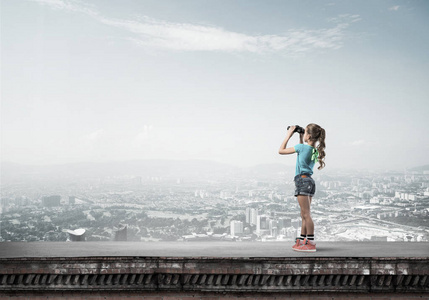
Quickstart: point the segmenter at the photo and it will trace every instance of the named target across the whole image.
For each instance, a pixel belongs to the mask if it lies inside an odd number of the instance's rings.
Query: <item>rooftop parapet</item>
[[[372,293],[429,294],[429,243],[348,242],[342,243],[318,242],[318,253],[301,253],[292,251],[290,243],[277,242],[267,243],[238,243],[216,242],[202,243],[154,242],[148,243],[126,242],[96,242],[74,243],[55,242],[41,243],[0,243],[0,292],[27,293],[31,291],[92,291],[140,292],[145,293],[161,292],[186,293],[250,293],[263,296],[268,293],[312,293],[319,295],[323,293]]]

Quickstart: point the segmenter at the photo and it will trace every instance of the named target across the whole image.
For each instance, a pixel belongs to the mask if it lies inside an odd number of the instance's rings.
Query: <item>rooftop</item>
[[[6,242],[0,243],[0,258],[45,257],[110,257],[114,256],[121,257],[129,256],[134,257],[233,257],[275,257],[279,258],[284,257],[338,257],[360,257],[364,258],[381,257],[414,258],[429,258],[429,242],[423,242],[326,242],[320,241],[317,245],[317,253],[304,253],[293,251],[291,242]]]
[[[350,293],[358,295],[392,293],[396,295],[429,294],[429,243],[421,242],[318,242],[318,251],[314,253],[303,253],[292,251],[290,242],[27,242],[2,242],[0,246],[0,292],[12,295],[31,295],[37,291],[45,293],[107,293],[116,292],[119,298],[128,293],[138,293],[145,296],[166,293],[174,293],[181,296],[202,293],[219,297],[218,293],[260,295],[281,295],[286,296],[292,293],[303,293],[322,296],[328,293]]]

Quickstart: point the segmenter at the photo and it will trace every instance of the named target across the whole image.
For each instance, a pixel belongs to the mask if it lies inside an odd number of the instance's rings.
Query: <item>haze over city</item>
[[[429,3],[424,1],[134,1],[6,0],[1,2],[1,161],[39,165],[84,162],[100,162],[142,159],[204,159],[241,166],[250,166],[267,163],[281,163],[293,166],[296,158],[277,155],[288,125],[316,123],[327,129],[326,168],[402,169],[428,164],[429,138],[427,132],[429,105],[428,67],[429,39]],[[290,141],[290,147],[299,141],[296,136]]]

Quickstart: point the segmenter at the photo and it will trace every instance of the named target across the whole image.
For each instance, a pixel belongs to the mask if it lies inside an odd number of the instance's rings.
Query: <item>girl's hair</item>
[[[324,150],[326,147],[325,142],[325,138],[326,134],[324,129],[318,125],[313,123],[309,124],[306,126],[307,132],[310,136],[310,140],[313,141],[319,142],[318,146],[317,147],[318,153],[319,151],[318,160],[320,165],[318,168],[320,171],[325,165],[324,159],[326,155]]]

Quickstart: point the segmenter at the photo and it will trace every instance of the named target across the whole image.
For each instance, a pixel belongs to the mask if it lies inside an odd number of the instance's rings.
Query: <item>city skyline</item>
[[[342,1],[272,2],[254,1],[183,1],[173,1],[72,1],[54,0],[10,1],[2,1],[1,65],[1,162],[42,165],[93,162],[164,159],[183,160],[210,160],[245,167],[261,164],[278,163],[294,166],[296,156],[279,156],[278,151],[288,125],[318,123],[327,130],[326,168],[404,169],[429,164],[426,154],[429,149],[426,116],[429,110],[428,64],[429,38],[427,34],[429,5],[424,1]],[[299,139],[295,135],[287,146],[295,145]]]
[[[98,175],[88,172],[77,176],[71,172],[54,174],[50,179],[36,172],[28,172],[9,182],[2,181],[2,189],[0,205],[0,241],[58,241],[73,240],[79,236],[88,241],[108,241],[120,238],[129,241],[252,241],[256,242],[275,241],[293,241],[300,233],[301,229],[299,205],[293,193],[295,186],[293,180],[283,172],[256,172],[229,174],[195,174],[191,177],[178,178],[169,172],[127,175],[102,172]],[[320,241],[405,241],[428,242],[429,230],[428,207],[429,193],[428,170],[401,173],[351,172],[347,170],[335,174],[314,176],[318,183],[312,203],[312,216],[316,225],[315,234]],[[125,230],[119,238],[116,233],[121,228]]]

